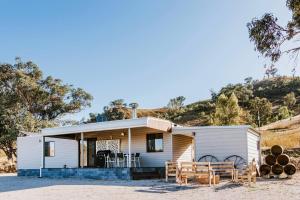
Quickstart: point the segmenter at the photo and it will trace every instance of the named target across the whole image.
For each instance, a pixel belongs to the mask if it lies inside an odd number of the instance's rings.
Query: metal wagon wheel
[[[215,156],[211,155],[205,155],[201,157],[198,159],[198,162],[218,162],[219,161]]]
[[[245,159],[240,156],[236,155],[232,155],[224,159],[224,162],[228,162],[230,161],[234,163],[234,167],[237,169],[243,169],[246,165],[247,167],[247,163]]]

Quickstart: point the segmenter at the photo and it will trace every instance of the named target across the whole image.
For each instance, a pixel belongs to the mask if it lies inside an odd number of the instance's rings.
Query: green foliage
[[[109,105],[104,107],[104,115],[105,115],[107,120],[119,120],[124,119],[129,117],[127,115],[126,117],[127,105],[123,99],[119,99],[112,101]]]
[[[181,96],[178,96],[178,97],[170,99],[170,100],[167,106],[170,110],[177,110],[181,109],[184,105],[185,97]]]
[[[296,93],[292,92],[288,94],[284,97],[284,105],[287,106],[288,109],[292,109],[294,105],[295,105],[297,101],[295,95],[295,94]]]
[[[287,106],[281,106],[278,110],[278,115],[277,115],[279,120],[285,119],[290,117],[290,112]]]
[[[300,23],[300,0],[287,0],[286,5],[292,13],[292,17],[286,25],[282,26],[278,24],[278,20],[273,14],[267,13],[260,19],[255,18],[251,22],[247,24],[249,35],[250,40],[255,43],[255,49],[266,58],[270,58],[272,62],[277,62],[283,53],[297,53],[300,49],[300,47],[296,47],[282,52],[282,47],[289,41],[296,38],[299,33]]]
[[[247,105],[249,101],[253,96],[253,88],[252,84],[242,84],[238,83],[240,84],[229,84],[226,86],[221,88],[220,92],[216,95],[217,97],[223,94],[227,96],[230,96],[233,92],[235,95],[238,99],[240,104],[243,105]]]
[[[35,131],[45,127],[53,126],[56,122],[57,119],[67,113],[72,113],[77,112],[90,105],[92,98],[92,96],[80,88],[75,88],[71,85],[63,84],[61,80],[53,78],[50,76],[44,78],[42,72],[37,65],[30,61],[28,62],[22,62],[20,58],[16,58],[16,64],[0,64],[0,125],[1,129],[0,136],[0,149],[6,152],[7,156],[10,157],[14,152],[14,148],[13,143],[21,131]]]
[[[253,120],[258,127],[259,125],[259,127],[266,124],[270,121],[272,114],[272,103],[265,98],[262,98],[256,97],[250,101],[250,113],[252,114],[253,118]]]
[[[283,76],[282,76],[270,79],[265,79],[260,81],[256,81],[253,85],[253,95],[259,97],[264,98],[262,97],[266,98],[272,102],[277,101],[283,98],[283,96],[287,95],[289,93],[294,92],[297,97],[300,93],[300,78],[298,77],[292,77],[294,78]]]
[[[226,95],[222,94],[218,97],[216,104],[216,109],[214,117],[214,123],[217,125],[232,125],[237,124],[239,123],[240,115],[240,108],[238,104],[238,99],[234,93],[232,93],[229,98]]]

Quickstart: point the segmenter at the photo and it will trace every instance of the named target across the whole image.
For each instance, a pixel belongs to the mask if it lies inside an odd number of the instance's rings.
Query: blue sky
[[[129,102],[138,102],[142,108],[153,108],[165,106],[171,98],[182,95],[187,98],[186,103],[192,102],[210,97],[210,89],[216,90],[228,83],[235,83],[243,81],[247,77],[262,78],[265,59],[260,58],[253,45],[249,40],[246,25],[253,17],[259,17],[268,11],[274,13],[283,24],[291,17],[283,0],[254,0],[248,1],[232,0],[224,1],[214,0],[208,1],[194,0],[144,0],[84,1],[66,0],[32,1],[2,0],[0,4],[0,62],[13,62],[16,56],[20,56],[24,60],[31,60],[38,64],[46,75],[51,75],[75,86],[83,88],[94,96],[92,107],[70,117],[77,119],[88,116],[88,112],[101,112],[103,107],[112,100],[122,98]],[[278,64],[280,74],[291,74],[291,62],[287,59],[283,59]]]

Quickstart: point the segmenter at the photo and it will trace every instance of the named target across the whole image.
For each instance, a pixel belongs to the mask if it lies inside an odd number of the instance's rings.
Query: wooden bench
[[[216,173],[214,174],[219,175],[225,177],[231,177],[232,181],[236,180],[235,179],[235,173],[236,175],[235,171],[236,171],[234,167],[234,163],[232,162],[212,162],[210,163],[212,170]]]
[[[181,185],[183,183],[187,184],[189,178],[199,178],[204,175],[208,177],[208,183],[211,187],[211,183],[212,181],[215,186],[215,175],[211,167],[209,162],[181,162],[180,165],[178,175],[178,181]]]
[[[186,185],[187,183],[189,178],[194,178],[195,176],[195,170],[193,162],[182,162],[181,161],[179,170],[178,175],[178,180],[180,184],[180,185],[184,182]]]
[[[216,180],[215,173],[212,169],[210,163],[211,162],[194,162],[193,165],[194,165],[195,175],[198,179],[203,177],[204,176],[202,175],[207,176],[209,186],[211,186],[212,181],[214,186],[216,184]]]
[[[165,179],[167,183],[169,181],[169,177],[175,177],[175,181],[177,181],[178,175],[178,166],[177,162],[165,162]]]

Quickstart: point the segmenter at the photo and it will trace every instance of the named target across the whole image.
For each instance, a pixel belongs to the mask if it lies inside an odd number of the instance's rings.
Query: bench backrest
[[[209,172],[211,169],[210,162],[195,162],[193,163],[195,172],[198,173]]]
[[[234,163],[232,162],[213,162],[212,161],[211,166],[214,171],[220,171],[231,170],[235,169],[234,167]]]

